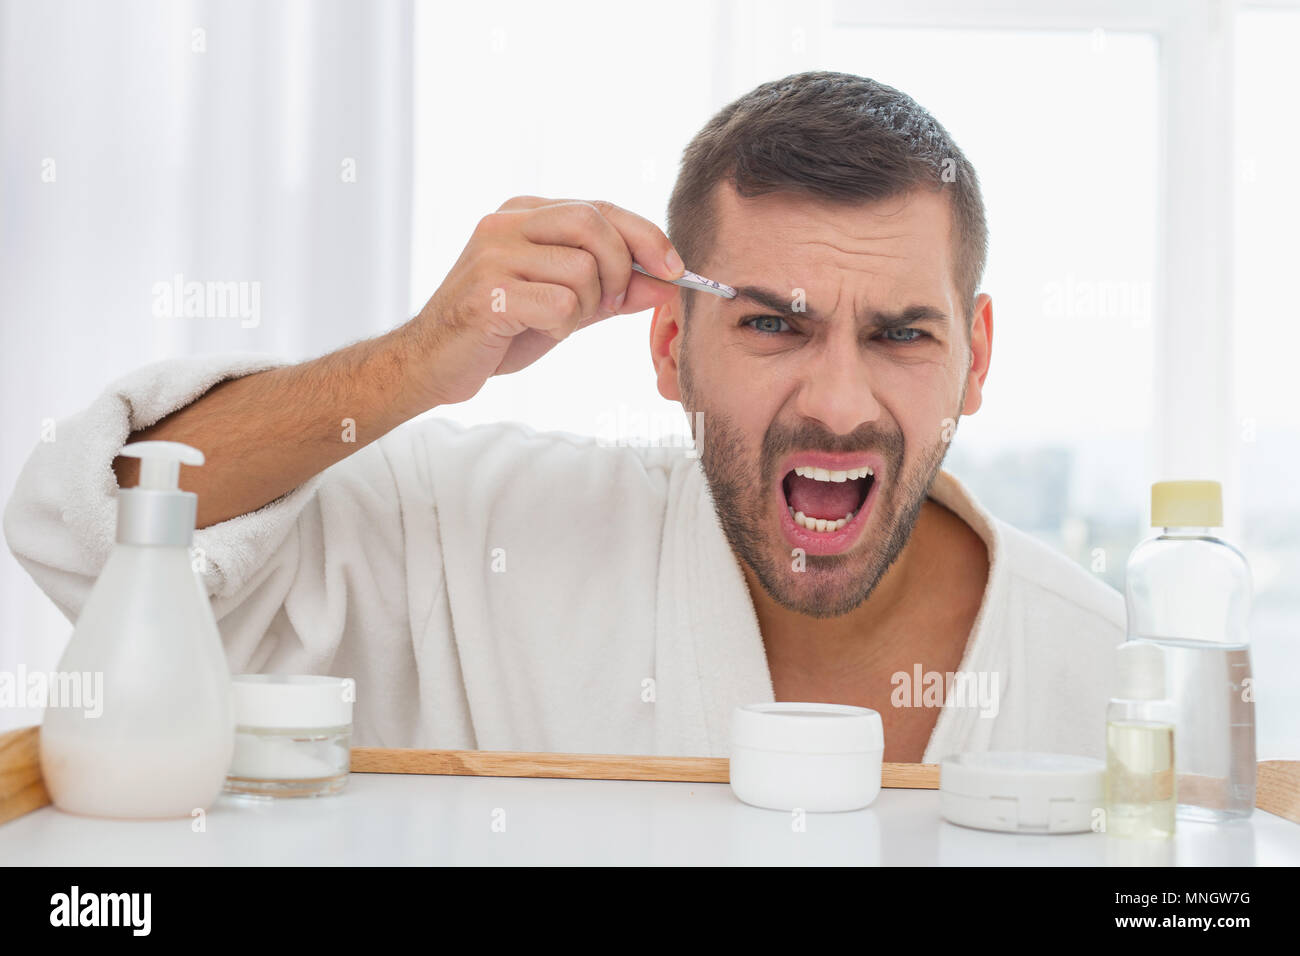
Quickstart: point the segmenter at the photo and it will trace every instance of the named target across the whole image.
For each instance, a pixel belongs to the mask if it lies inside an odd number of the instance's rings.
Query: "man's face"
[[[777,603],[800,613],[818,617],[843,615],[864,602],[906,544],[964,406],[972,365],[964,314],[955,285],[949,209],[943,196],[921,191],[866,205],[833,204],[782,193],[743,200],[724,184],[714,196],[720,224],[707,262],[688,263],[688,267],[739,289],[732,301],[693,291],[687,332],[672,343],[682,401],[688,413],[702,412],[701,459],[717,511],[732,548]]]

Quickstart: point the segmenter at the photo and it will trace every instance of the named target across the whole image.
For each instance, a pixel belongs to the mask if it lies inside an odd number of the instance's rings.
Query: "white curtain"
[[[298,0],[217,2],[0,0],[0,392],[5,440],[0,445],[0,493],[7,500],[23,462],[51,421],[76,412],[117,375],[156,359],[193,352],[250,350],[303,359],[396,324],[407,318],[410,250],[412,14],[409,0]],[[53,668],[71,630],[5,548],[0,558],[0,670]],[[204,298],[206,308],[186,318],[183,302],[169,303],[167,289],[196,282],[243,298]],[[0,728],[38,721],[39,714],[0,708]]]

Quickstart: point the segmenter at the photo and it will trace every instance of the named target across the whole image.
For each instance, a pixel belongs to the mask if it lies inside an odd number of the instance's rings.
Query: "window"
[[[1300,420],[1295,411],[1294,387],[1300,354],[1300,312],[1293,285],[1300,248],[1295,225],[1300,219],[1300,184],[1295,177],[1295,158],[1300,155],[1300,117],[1294,107],[1293,92],[1300,89],[1300,66],[1292,53],[1300,42],[1300,8],[1285,10],[1245,10],[1238,15],[1236,51],[1236,201],[1234,315],[1235,373],[1243,514],[1242,543],[1252,569],[1255,591],[1251,625],[1253,668],[1258,683],[1257,716],[1260,758],[1293,756],[1300,729],[1295,702],[1300,700],[1300,490]]]

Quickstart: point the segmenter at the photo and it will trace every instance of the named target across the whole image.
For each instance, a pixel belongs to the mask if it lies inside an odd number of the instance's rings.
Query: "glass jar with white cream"
[[[335,794],[344,788],[350,769],[351,724],[355,682],[349,678],[307,675],[249,674],[233,676],[233,701],[236,727],[234,752],[224,789],[231,793],[270,797],[302,797]]]

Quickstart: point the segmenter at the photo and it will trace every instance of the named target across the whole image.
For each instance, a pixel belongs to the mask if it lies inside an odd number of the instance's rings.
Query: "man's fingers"
[[[540,245],[563,246],[584,250],[595,260],[599,282],[597,301],[590,314],[595,314],[598,307],[608,314],[616,313],[621,305],[631,276],[631,254],[619,231],[593,204],[576,201],[566,201],[526,211],[522,210],[521,233],[529,241]]]
[[[664,233],[648,221],[610,203],[517,196],[481,218],[458,260],[415,321],[430,334],[417,337],[432,344],[428,356],[432,405],[459,402],[475,394],[488,377],[522,369],[577,329],[615,314],[643,311],[681,293],[665,279],[677,278],[683,269]],[[634,259],[649,275],[632,272]]]
[[[602,285],[597,259],[587,249],[560,245],[536,245],[524,245],[522,252],[511,263],[511,272],[528,282],[561,285],[570,288],[577,297],[582,318],[609,315],[609,310],[602,310]]]
[[[635,273],[629,285],[627,296],[620,312],[630,314],[659,306],[676,295],[689,295],[689,292],[669,283]]]
[[[576,292],[567,285],[554,283],[523,281],[506,287],[506,311],[520,324],[560,342],[578,328],[584,316],[582,305]]]
[[[667,237],[659,227],[642,217],[611,203],[599,201],[592,203],[619,232],[636,262],[654,275],[666,279],[678,279],[684,270],[684,265]]]
[[[632,258],[654,275],[668,279],[678,278],[684,270],[684,265],[665,233],[652,222],[613,203],[602,200],[589,201],[566,199],[550,199],[534,196],[518,196],[509,200],[501,206],[502,211],[535,210],[547,206],[580,203],[594,207],[620,234]]]
[[[499,212],[520,214],[520,234],[537,248],[573,247],[595,259],[600,298],[594,309],[587,289],[576,287],[582,312],[579,328],[619,313],[636,313],[662,304],[680,291],[666,282],[632,272],[632,260],[663,280],[680,277],[684,267],[664,232],[648,220],[610,202],[551,198],[527,195],[513,197],[501,205]],[[527,265],[519,262],[514,270],[518,275],[536,281],[563,284],[572,281],[572,272],[556,265],[566,259],[560,255],[538,260],[530,256]]]

